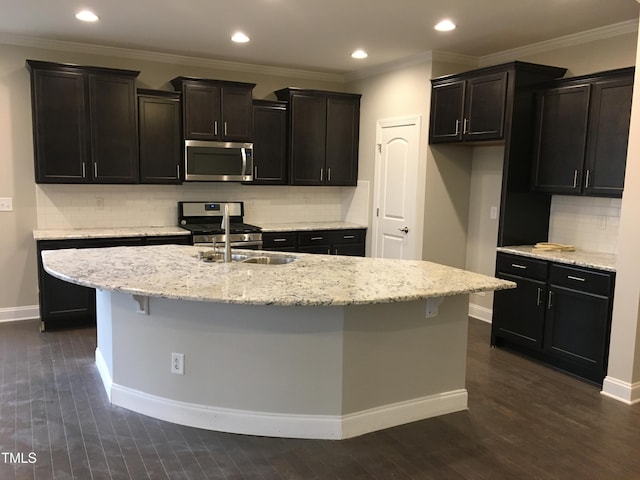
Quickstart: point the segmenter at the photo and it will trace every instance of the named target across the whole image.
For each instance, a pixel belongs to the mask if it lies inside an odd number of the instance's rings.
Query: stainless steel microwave
[[[238,143],[192,140],[185,140],[185,181],[233,181],[244,182],[253,181],[253,143]]]

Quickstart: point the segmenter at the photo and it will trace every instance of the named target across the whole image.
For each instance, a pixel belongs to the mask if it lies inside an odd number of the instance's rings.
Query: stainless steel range
[[[226,239],[223,221],[225,205],[228,205],[229,217],[229,240],[233,248],[261,249],[262,245],[262,235],[260,227],[243,223],[244,209],[244,202],[220,202],[216,201],[200,202],[184,202],[178,202],[178,220],[179,226],[192,232],[194,245],[217,245],[224,244]]]

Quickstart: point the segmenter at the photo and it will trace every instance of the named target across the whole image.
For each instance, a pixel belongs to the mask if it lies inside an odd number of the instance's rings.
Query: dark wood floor
[[[0,324],[0,479],[244,479],[439,479],[640,479],[640,405],[631,407],[601,396],[598,388],[499,349],[489,349],[489,325],[471,319],[468,362],[469,410],[341,441],[275,439],[210,432],[162,422],[108,404],[94,364],[95,329],[87,329],[41,334],[35,321]]]

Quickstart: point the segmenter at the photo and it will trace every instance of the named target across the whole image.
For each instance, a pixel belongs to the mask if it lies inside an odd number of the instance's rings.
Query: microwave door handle
[[[244,148],[241,149],[242,153],[242,175],[246,175],[247,173],[247,168],[246,149]]]

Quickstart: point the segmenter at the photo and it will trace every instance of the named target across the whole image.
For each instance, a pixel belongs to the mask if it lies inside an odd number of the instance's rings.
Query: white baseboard
[[[601,394],[627,404],[630,405],[640,403],[640,382],[632,383],[625,382],[607,375],[604,380]]]
[[[113,404],[155,418],[187,426],[231,433],[288,438],[323,439],[344,439],[407,423],[467,409],[467,391],[463,389],[397,403],[346,415],[316,415],[286,414],[250,411],[201,405],[178,401],[151,395],[116,384],[111,384],[110,397]]]
[[[39,306],[37,305],[30,306],[18,307],[4,308],[0,308],[0,323],[5,322],[9,322],[27,320],[36,319],[40,317]]]
[[[111,395],[113,382],[109,369],[105,360],[99,348],[96,348],[95,353],[95,359],[97,368],[103,384],[105,390],[110,401],[111,401]]]
[[[469,303],[469,316],[476,319],[489,323],[493,322],[492,321],[492,309]]]

